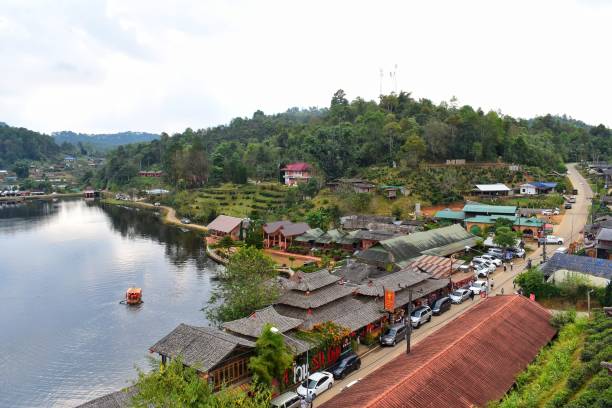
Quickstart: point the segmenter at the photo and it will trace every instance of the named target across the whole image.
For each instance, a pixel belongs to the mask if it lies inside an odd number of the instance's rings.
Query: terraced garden
[[[207,188],[186,192],[178,192],[173,199],[175,207],[182,216],[186,216],[197,222],[207,223],[218,214],[224,214],[239,217],[249,216],[253,211],[257,211],[263,215],[276,213],[285,206],[288,188],[278,183],[261,183],[242,185],[226,184],[216,187]]]

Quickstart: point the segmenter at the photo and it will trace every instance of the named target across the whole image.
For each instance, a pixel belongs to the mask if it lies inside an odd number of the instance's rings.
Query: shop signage
[[[392,313],[395,309],[395,292],[391,290],[385,289],[384,296],[384,309]]]

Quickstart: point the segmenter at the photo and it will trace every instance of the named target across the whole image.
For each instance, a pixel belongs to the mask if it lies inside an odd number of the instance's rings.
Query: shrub
[[[559,329],[566,325],[570,323],[574,323],[576,318],[576,312],[573,310],[568,311],[556,313],[552,316],[550,321],[551,325]]]

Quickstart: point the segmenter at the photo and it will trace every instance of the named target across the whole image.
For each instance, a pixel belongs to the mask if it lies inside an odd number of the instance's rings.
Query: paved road
[[[553,228],[554,234],[563,237],[567,245],[573,240],[578,240],[581,236],[580,232],[586,223],[589,207],[593,193],[587,182],[578,172],[574,164],[569,164],[568,168],[570,180],[579,193],[576,198],[576,202],[571,210],[567,210],[561,222]],[[343,380],[336,382],[331,390],[324,393],[317,398],[314,405],[318,406],[339,393],[349,383],[357,379],[363,378],[381,366],[405,352],[407,343],[402,342],[394,347],[380,348],[373,350],[362,358],[362,365],[360,370],[351,374]],[[450,311],[441,316],[434,316],[431,322],[417,330],[413,331],[412,342],[413,346],[429,335],[434,333],[479,302],[481,298],[476,298],[473,302],[469,300],[460,305],[453,305]],[[510,267],[505,273],[501,267],[492,276],[494,283],[492,294],[501,294],[503,287],[503,294],[514,294],[513,280],[516,275],[524,270],[527,261],[516,260],[511,271]],[[533,261],[534,266],[540,262],[543,249],[536,246],[529,256]],[[547,253],[551,256],[556,246],[547,246]]]

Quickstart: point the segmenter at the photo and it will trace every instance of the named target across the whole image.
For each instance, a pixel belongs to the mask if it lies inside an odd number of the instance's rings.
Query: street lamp
[[[274,326],[272,326],[269,331],[275,334],[279,334],[284,337],[292,341],[297,343],[302,346],[306,348],[306,377],[308,377],[309,373],[309,349],[310,347],[304,343],[296,339],[290,337],[281,332],[279,329]]]

